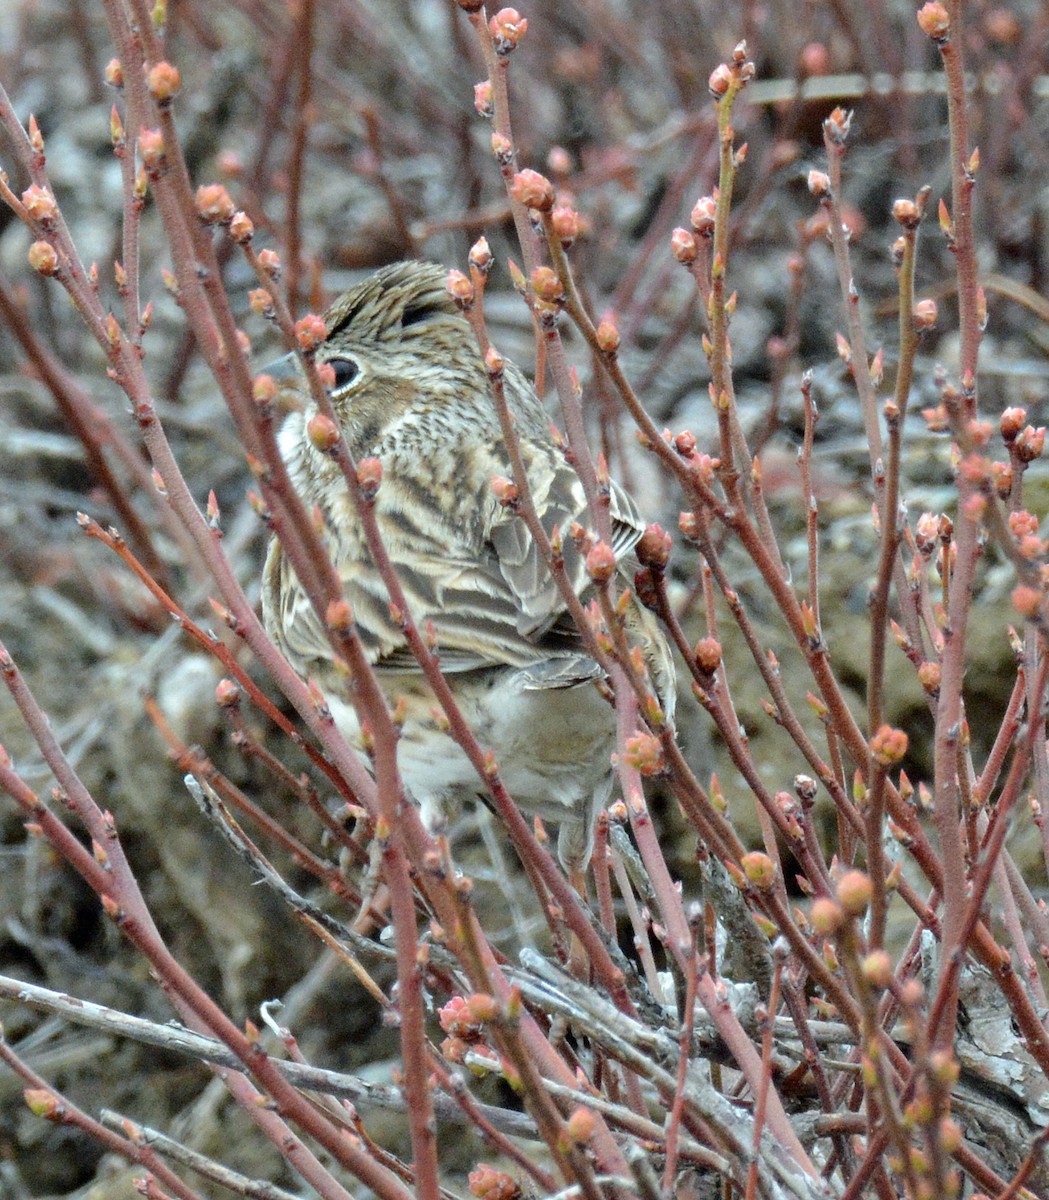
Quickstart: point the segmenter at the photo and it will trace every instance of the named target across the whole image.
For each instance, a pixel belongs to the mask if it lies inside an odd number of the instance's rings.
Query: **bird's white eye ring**
[[[337,357],[328,360],[328,365],[333,369],[335,380],[333,389],[337,391],[344,388],[354,381],[359,374],[359,366],[353,359]]]

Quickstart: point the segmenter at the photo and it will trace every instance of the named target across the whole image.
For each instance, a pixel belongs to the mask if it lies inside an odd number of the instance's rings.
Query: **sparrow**
[[[354,461],[373,456],[383,465],[374,516],[418,628],[433,624],[442,672],[481,745],[492,751],[507,789],[522,811],[558,825],[558,858],[570,874],[584,871],[591,855],[596,818],[612,794],[616,719],[603,670],[589,654],[526,522],[493,493],[492,478],[511,476],[509,460],[474,333],[446,288],[447,271],[433,263],[410,261],[387,266],[341,296],[324,317],[327,334],[315,357],[333,371],[330,400]],[[291,355],[270,369],[290,410],[277,439],[291,482],[308,507],[320,509],[326,547],[343,585],[359,638],[389,703],[402,718],[397,753],[402,782],[429,829],[438,831],[464,800],[484,794],[484,786],[463,751],[445,730],[440,710],[391,610],[340,467],[311,441],[306,428],[315,410],[301,368]],[[319,684],[341,732],[359,749],[365,744],[344,670],[339,670],[325,630],[275,536],[269,545],[263,576],[262,609],[266,629],[298,674]],[[588,521],[588,505],[579,477],[569,465],[537,394],[520,369],[506,361],[504,385],[536,509],[547,532]],[[640,648],[653,692],[669,722],[674,718],[675,676],[668,645],[655,619],[630,591],[623,618],[629,641]],[[645,527],[629,494],[611,481],[607,500],[619,585],[631,588],[631,551]],[[572,586],[585,604],[594,590],[582,555],[566,535],[563,558]]]

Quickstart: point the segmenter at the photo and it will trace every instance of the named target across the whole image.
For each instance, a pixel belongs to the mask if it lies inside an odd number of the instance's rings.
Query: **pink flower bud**
[[[906,229],[911,230],[916,229],[920,221],[920,214],[917,206],[912,199],[900,198],[893,203],[892,210],[893,218]]]
[[[474,285],[467,275],[460,271],[454,269],[449,271],[446,280],[446,289],[458,308],[465,311],[472,307],[475,298]]]
[[[581,221],[578,213],[572,206],[563,204],[554,208],[551,214],[551,225],[554,232],[563,247],[568,249],[580,235]]]
[[[884,766],[892,766],[901,762],[906,754],[908,746],[908,738],[905,732],[883,723],[870,739],[870,747],[872,756],[877,763]]]
[[[948,12],[945,6],[937,0],[931,0],[917,12],[917,21],[922,32],[935,41],[944,42],[950,37],[950,21]]]
[[[491,144],[493,154],[500,166],[509,166],[513,159],[513,144],[509,138],[497,131],[492,133]]]
[[[302,351],[309,353],[313,351],[324,342],[327,337],[328,332],[323,320],[320,316],[310,313],[296,322],[294,327],[297,344]]]
[[[1012,592],[1010,597],[1013,607],[1020,615],[1029,620],[1034,620],[1040,618],[1044,594],[1041,589],[1027,585],[1019,585]]]
[[[1024,427],[1016,439],[1014,448],[1017,457],[1021,462],[1028,463],[1040,457],[1043,452],[1046,433],[1046,427],[1035,428],[1029,425]]]
[[[598,324],[595,335],[599,349],[606,354],[614,354],[620,346],[620,335],[616,326],[611,320],[605,319]]]
[[[1008,443],[1014,441],[1023,427],[1027,417],[1027,411],[1022,407],[1007,407],[1000,415],[1000,431],[1004,440]]]
[[[830,190],[830,180],[828,175],[824,172],[814,169],[809,171],[807,179],[807,185],[810,193],[819,198],[826,196]]]
[[[280,277],[281,269],[281,263],[280,258],[276,251],[269,249],[265,249],[259,252],[258,259],[259,264],[263,271],[271,278],[275,280]]]
[[[693,231],[699,236],[708,238],[714,235],[717,201],[713,195],[706,195],[698,199],[690,214],[690,221]]]
[[[628,765],[635,769],[644,777],[651,777],[661,772],[664,766],[662,747],[658,738],[649,733],[638,733],[626,740],[624,747],[624,758]]]
[[[708,674],[712,674],[719,668],[722,658],[722,649],[718,640],[712,637],[706,637],[698,641],[694,649],[694,653],[697,665],[700,670]]]
[[[28,215],[31,219],[46,227],[52,224],[58,212],[58,206],[54,196],[49,189],[33,183],[22,194],[21,199]]]
[[[253,398],[257,405],[264,406],[270,404],[276,397],[278,389],[277,384],[273,377],[267,374],[259,374],[253,381]]]
[[[261,288],[249,290],[249,305],[252,311],[258,315],[267,317],[272,316],[274,312],[272,295],[268,290]]]
[[[845,873],[839,880],[836,888],[837,898],[844,912],[850,916],[860,916],[869,905],[873,889],[870,879],[861,871],[853,870]]]
[[[844,917],[841,907],[829,897],[819,897],[813,901],[809,916],[814,931],[821,936],[827,936],[834,933],[841,927]]]
[[[325,614],[327,627],[337,634],[347,634],[352,630],[353,619],[351,607],[345,599],[338,599],[329,603]]]
[[[509,1175],[487,1164],[482,1163],[468,1175],[468,1185],[470,1193],[479,1200],[518,1200],[521,1195],[520,1185]],[[459,0],[461,5],[466,0]]]
[[[590,1141],[597,1127],[596,1117],[590,1109],[580,1106],[571,1113],[566,1122],[565,1130],[569,1138],[578,1145],[584,1145]]]
[[[501,55],[507,55],[515,49],[527,32],[528,22],[515,9],[507,7],[500,10],[489,20],[489,29],[495,45],[496,52]]]
[[[563,303],[565,296],[564,286],[557,273],[551,267],[538,267],[533,272],[531,278],[532,289],[536,297],[548,303],[555,304]]]
[[[494,115],[493,88],[490,80],[484,80],[474,84],[474,106],[477,114],[486,119],[491,119]]]
[[[230,221],[229,230],[230,235],[238,244],[245,245],[251,241],[254,233],[254,224],[244,211],[236,211]]]
[[[510,193],[513,199],[529,208],[544,212],[552,210],[554,203],[554,195],[553,186],[547,178],[538,172],[527,168],[515,175],[511,184]]]
[[[230,221],[235,211],[234,203],[226,188],[220,184],[201,185],[197,190],[195,200],[198,215],[205,224],[218,224]]]
[[[762,852],[752,852],[744,855],[740,863],[747,880],[756,889],[764,891],[769,890],[774,886],[776,877],[776,869],[772,859],[766,854]]]
[[[159,130],[140,129],[138,141],[139,150],[143,163],[147,171],[154,172],[161,170],[165,164],[165,152],[163,138]]]
[[[147,85],[151,94],[158,104],[165,105],[169,103],[179,91],[181,86],[180,73],[175,66],[167,62],[162,61],[157,63],[147,71]]]
[[[469,253],[468,260],[471,267],[484,275],[488,274],[494,264],[494,259],[488,242],[485,237],[481,237],[473,245]]]
[[[671,251],[675,259],[683,265],[690,265],[698,256],[698,248],[695,237],[692,232],[681,227],[674,229],[671,238]]]
[[[935,326],[938,314],[936,302],[929,297],[916,302],[912,310],[912,323],[916,332],[923,332],[927,331]]]
[[[338,445],[341,436],[338,425],[323,413],[317,412],[308,421],[306,427],[307,436],[311,444],[315,448],[323,453],[328,453]]]
[[[720,98],[727,93],[732,82],[732,70],[725,64],[721,64],[709,75],[708,84],[709,91],[716,98]]]
[[[35,271],[44,276],[53,276],[58,270],[58,256],[53,246],[48,242],[40,240],[35,242],[29,247],[28,260],[30,267]]]
[[[514,481],[502,476],[494,476],[491,480],[491,488],[499,504],[506,508],[515,509],[519,503],[519,491]]]
[[[599,541],[592,546],[586,556],[585,564],[588,575],[595,583],[602,584],[607,582],[613,575],[616,569],[616,560],[614,552],[609,544]]]
[[[646,528],[635,547],[638,560],[642,565],[662,571],[666,566],[669,559],[672,543],[671,536],[659,524],[650,524]]]
[[[363,498],[370,501],[374,499],[380,487],[383,476],[383,464],[377,457],[372,456],[361,459],[357,465],[356,476]]]

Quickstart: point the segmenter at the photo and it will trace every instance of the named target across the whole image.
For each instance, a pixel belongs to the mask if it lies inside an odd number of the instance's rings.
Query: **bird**
[[[441,670],[480,744],[493,752],[503,783],[522,811],[558,826],[558,858],[569,875],[584,872],[591,856],[596,818],[612,796],[616,719],[603,670],[588,652],[539,548],[520,515],[498,500],[491,481],[512,473],[483,361],[470,325],[448,291],[446,270],[437,264],[415,260],[388,265],[340,296],[324,316],[327,336],[316,351],[316,363],[331,366],[330,401],[353,460],[376,457],[382,465],[382,481],[375,498],[375,519],[417,627],[434,626]],[[315,411],[301,366],[292,355],[272,369],[287,413],[277,439],[292,484],[306,505],[323,516],[324,541],[344,588],[361,644],[401,722],[397,753],[401,779],[431,832],[441,831],[463,802],[485,793],[477,772],[444,727],[433,693],[407,645],[369,551],[341,467],[311,441],[307,428]],[[265,629],[298,674],[321,687],[339,730],[360,749],[366,741],[326,633],[276,536],[268,548],[261,586]],[[570,466],[536,391],[518,367],[506,359],[503,381],[536,511],[548,532],[588,521],[588,503],[578,475]],[[676,680],[668,645],[655,619],[630,590],[624,619],[629,641],[640,648],[652,689],[669,723],[673,718]],[[609,482],[608,509],[619,583],[630,588],[631,550],[646,529],[633,500],[619,484]],[[574,590],[586,603],[594,589],[581,552],[564,536],[564,563]]]

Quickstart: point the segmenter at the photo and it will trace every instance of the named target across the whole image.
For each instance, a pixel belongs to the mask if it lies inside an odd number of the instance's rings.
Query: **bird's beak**
[[[297,356],[293,353],[289,353],[273,361],[264,367],[262,373],[269,375],[280,385],[297,382],[302,379],[302,371]]]
[[[270,376],[275,382],[277,389],[275,405],[282,418],[293,411],[302,411],[308,391],[304,374],[297,356],[293,353],[289,353],[271,362],[264,367],[261,373]]]

